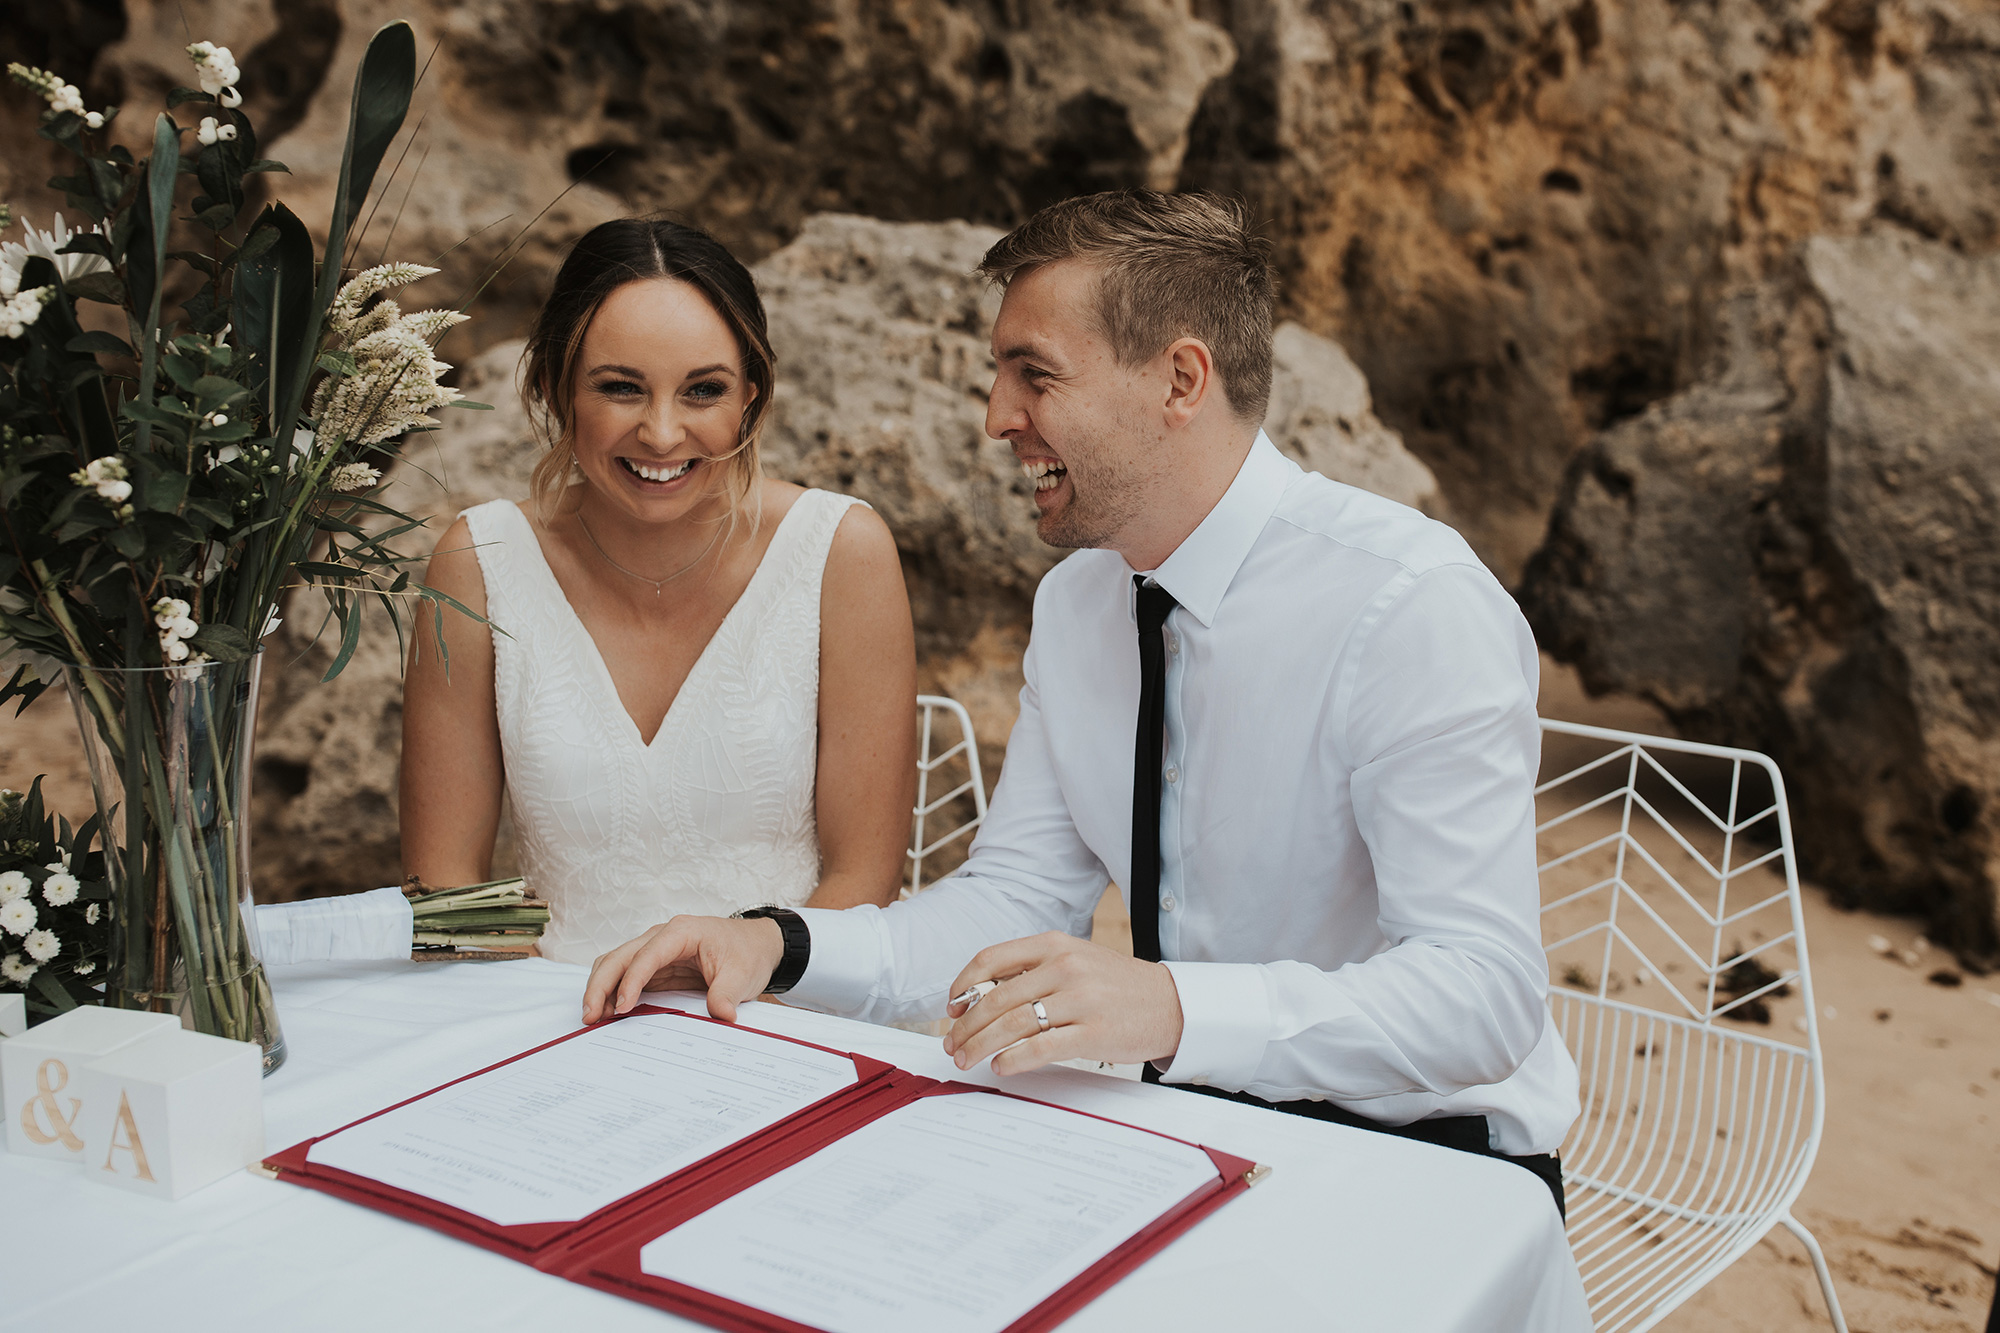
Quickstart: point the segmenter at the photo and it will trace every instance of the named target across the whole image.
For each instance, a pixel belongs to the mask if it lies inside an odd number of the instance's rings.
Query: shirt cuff
[[[1200,1084],[1238,1091],[1254,1081],[1271,1033],[1272,1007],[1262,967],[1252,964],[1169,961],[1163,964],[1174,978],[1183,1018],[1183,1030],[1177,1052],[1161,1073],[1162,1082]]]
[[[785,1002],[834,1014],[859,1012],[868,1002],[885,969],[879,907],[869,905],[846,909],[796,909],[810,931],[810,954],[805,972],[784,997]]]

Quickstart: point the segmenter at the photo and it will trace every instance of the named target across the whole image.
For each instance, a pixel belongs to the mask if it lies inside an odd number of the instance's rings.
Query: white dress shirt
[[[1487,1115],[1492,1148],[1511,1155],[1553,1152],[1578,1111],[1577,1074],[1546,1009],[1547,967],[1540,943],[1532,790],[1539,758],[1536,645],[1514,602],[1453,530],[1408,508],[1299,469],[1260,434],[1228,492],[1153,575],[1180,603],[1169,615],[1159,902],[1160,943],[1184,1013],[1183,1038],[1162,1078],[1285,1100],[1320,1097],[1390,1126],[1441,1116]],[[1074,553],[1040,583],[1020,709],[989,814],[961,870],[915,898],[883,908],[803,911],[813,937],[810,964],[787,1001],[874,1021],[941,1016],[951,980],[981,947],[1054,929],[1085,936],[1106,882],[1128,883],[1139,672],[1132,570],[1115,551]]]

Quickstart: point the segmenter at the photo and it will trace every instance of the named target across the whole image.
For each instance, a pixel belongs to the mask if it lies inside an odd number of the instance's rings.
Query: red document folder
[[[747,1333],[818,1333],[811,1326],[643,1272],[639,1262],[645,1244],[736,1193],[794,1164],[875,1119],[922,1097],[947,1095],[1014,1096],[991,1089],[925,1078],[861,1054],[850,1053],[859,1081],[772,1125],[577,1221],[504,1226],[418,1194],[308,1160],[315,1137],[264,1160],[279,1178],[410,1220],[530,1264],[540,1270],[722,1328]],[[1255,1162],[1201,1147],[1217,1168],[1214,1182],[1199,1188],[1006,1328],[1005,1333],[1025,1333],[1054,1327],[1258,1177]],[[642,1015],[664,1015],[702,1024],[718,1020],[654,1006],[641,1006],[609,1023]],[[489,1067],[494,1070],[591,1030],[583,1029]],[[765,1032],[773,1040],[813,1046]]]

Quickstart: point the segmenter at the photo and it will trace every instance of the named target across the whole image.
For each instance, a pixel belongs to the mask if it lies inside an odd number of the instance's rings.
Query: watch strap
[[[781,994],[787,992],[803,977],[810,959],[811,946],[810,931],[803,917],[791,909],[775,906],[762,906],[739,911],[736,916],[743,919],[768,919],[777,923],[783,933],[784,949],[780,961],[763,990],[764,994]]]

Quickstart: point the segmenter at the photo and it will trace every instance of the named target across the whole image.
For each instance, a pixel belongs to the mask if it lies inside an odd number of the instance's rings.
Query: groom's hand
[[[987,948],[976,955],[952,983],[950,994],[957,995],[981,981],[1007,978],[970,1007],[953,1006],[949,1012],[956,1021],[944,1039],[944,1049],[963,1070],[992,1055],[995,1073],[1014,1074],[1073,1057],[1127,1064],[1169,1058],[1177,1051],[1184,1022],[1172,973],[1161,964],[1135,959],[1097,944],[1052,932]],[[1032,1006],[1040,1000],[1050,1025],[1044,1033]]]
[[[599,957],[593,965],[583,998],[582,1021],[587,1024],[630,1011],[645,990],[706,988],[710,1016],[733,1022],[740,1004],[761,994],[784,956],[784,934],[777,922],[764,918],[742,919],[682,915]]]

